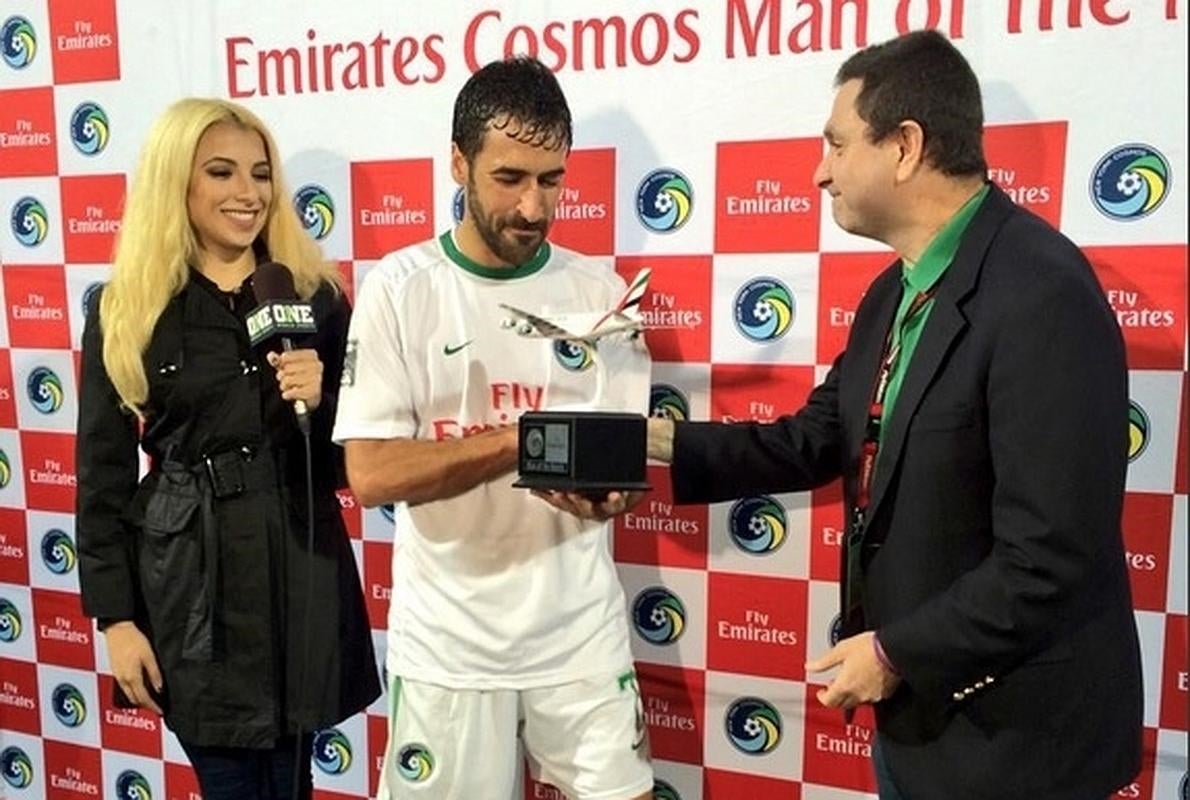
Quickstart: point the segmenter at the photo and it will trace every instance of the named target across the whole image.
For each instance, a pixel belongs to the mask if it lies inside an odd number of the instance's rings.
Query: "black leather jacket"
[[[324,286],[311,299],[319,332],[299,346],[316,348],[324,365],[322,401],[313,414],[314,536],[312,553],[307,553],[304,446],[290,405],[281,399],[272,367],[250,347],[243,318],[255,305],[249,280],[237,294],[225,293],[196,272],[162,313],[144,357],[150,386],[144,426],[120,406],[103,364],[98,302],[93,303],[83,338],[77,447],[77,530],[84,612],[99,619],[133,619],[149,637],[163,672],[165,721],[184,743],[268,748],[283,733],[327,727],[366,707],[380,691],[360,580],[334,492],[343,483],[342,454],[330,440],[350,310],[344,298]],[[150,458],[151,470],[138,482],[138,444]],[[309,643],[303,642],[309,600]]]

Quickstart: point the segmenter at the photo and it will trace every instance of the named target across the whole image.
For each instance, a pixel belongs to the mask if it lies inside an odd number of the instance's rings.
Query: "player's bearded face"
[[[538,133],[536,127],[511,119],[502,119],[498,125],[485,131],[483,145],[469,160],[455,149],[452,153],[452,173],[465,185],[467,214],[463,226],[470,226],[479,237],[492,260],[508,265],[518,266],[532,260],[544,242],[560,199],[568,148],[548,130]]]
[[[501,214],[485,208],[473,176],[468,182],[466,202],[477,231],[492,254],[508,264],[519,265],[531,260],[545,239],[549,229],[552,215],[535,221],[526,220],[517,209]]]

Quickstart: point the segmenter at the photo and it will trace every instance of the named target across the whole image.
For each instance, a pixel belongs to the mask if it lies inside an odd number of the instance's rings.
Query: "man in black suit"
[[[962,55],[937,32],[917,32],[856,53],[842,66],[825,138],[829,148],[815,175],[841,228],[888,244],[900,259],[873,282],[857,310],[847,347],[801,411],[770,424],[678,423],[650,420],[650,456],[672,462],[672,481],[678,502],[713,502],[753,494],[809,489],[843,476],[849,529],[843,553],[842,634],[835,648],[806,666],[812,672],[839,668],[817,699],[832,708],[874,703],[878,730],[875,764],[881,800],[973,800],[997,798],[1100,800],[1131,780],[1140,767],[1142,706],[1139,650],[1120,529],[1126,462],[1127,378],[1121,334],[1100,287],[1077,246],[986,181],[979,84]]]

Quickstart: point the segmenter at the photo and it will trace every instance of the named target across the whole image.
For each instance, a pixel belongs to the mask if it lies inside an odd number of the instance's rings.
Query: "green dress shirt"
[[[905,318],[916,295],[932,290],[954,259],[966,229],[988,193],[990,187],[986,184],[962,206],[930,242],[916,264],[902,258],[902,277],[903,295],[893,322],[891,347],[895,348],[899,345],[899,353],[892,367],[882,409],[880,436],[882,441],[903,381],[934,301],[932,297],[910,318]]]

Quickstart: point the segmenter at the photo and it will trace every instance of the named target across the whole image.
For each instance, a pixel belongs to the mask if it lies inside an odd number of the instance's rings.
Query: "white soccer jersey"
[[[598,342],[598,360],[606,368],[603,380],[587,346],[521,336],[501,326],[504,303],[537,314],[608,310],[621,298],[625,283],[608,268],[569,250],[545,245],[533,261],[514,270],[485,268],[461,255],[449,234],[388,255],[367,275],[359,291],[349,333],[350,354],[339,398],[334,440],[408,438],[435,440],[464,436],[513,422],[526,410],[587,406],[601,393],[600,409],[647,411],[649,357],[642,344],[619,337]],[[530,688],[572,681],[624,667],[630,660],[625,604],[609,548],[609,525],[579,520],[512,486],[512,473],[451,499],[396,508],[387,662],[390,673],[434,684],[464,688]]]

